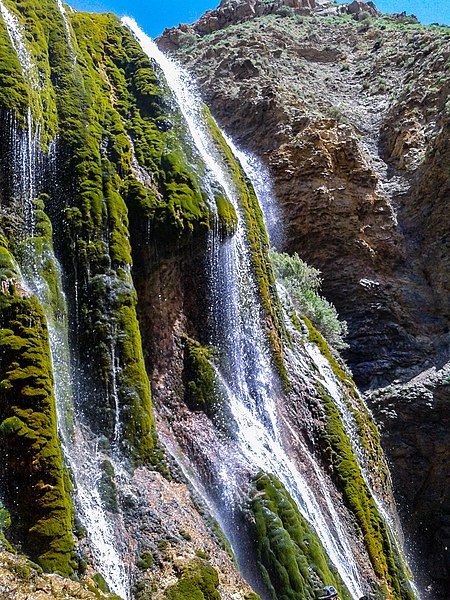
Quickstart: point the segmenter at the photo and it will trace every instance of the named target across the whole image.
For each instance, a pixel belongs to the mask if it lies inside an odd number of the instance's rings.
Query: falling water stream
[[[209,177],[219,184],[237,211],[239,222],[235,235],[220,244],[212,232],[209,250],[213,329],[211,344],[220,347],[226,359],[217,371],[222,386],[226,391],[229,407],[236,426],[236,441],[243,460],[253,467],[253,472],[260,470],[273,473],[280,479],[296,501],[302,513],[313,526],[320,538],[331,560],[338,570],[353,598],[360,598],[363,592],[356,561],[344,527],[335,511],[325,516],[322,508],[308,484],[286,452],[278,422],[276,399],[280,394],[271,363],[271,355],[262,325],[263,318],[253,272],[246,231],[236,190],[204,120],[201,101],[194,94],[188,77],[175,63],[166,57],[132,19],[125,17],[122,22],[131,29],[147,55],[159,65],[185,118],[197,149],[209,172]],[[220,470],[224,490],[231,490],[236,483],[231,462],[228,469],[225,463]],[[308,459],[314,463],[314,457],[309,454]]]
[[[10,130],[13,168],[13,196],[22,202],[26,237],[23,243],[24,249],[21,267],[23,282],[29,292],[36,295],[43,307],[47,323],[54,380],[54,391],[58,429],[64,456],[74,478],[76,502],[80,519],[87,532],[95,563],[112,590],[126,600],[129,596],[129,578],[119,550],[114,527],[103,508],[98,486],[102,473],[100,466],[105,457],[99,449],[95,438],[79,419],[77,412],[77,399],[73,397],[70,367],[70,352],[68,338],[67,307],[63,290],[61,269],[53,251],[52,243],[44,244],[41,252],[35,244],[36,227],[34,198],[39,194],[44,162],[53,160],[54,152],[50,151],[48,157],[42,153],[40,147],[40,127],[33,123],[31,108],[26,117],[25,129],[20,129],[12,117]],[[0,12],[6,24],[12,45],[16,52],[25,77],[33,84],[36,69],[27,47],[18,19],[9,12],[0,0]],[[56,289],[51,290],[43,274],[50,264],[55,274]],[[64,18],[65,11],[61,1],[56,0]],[[66,16],[65,20],[68,37],[70,32]],[[52,294],[58,296],[58,306],[54,307],[56,298]],[[116,374],[114,370],[113,379],[113,394]]]

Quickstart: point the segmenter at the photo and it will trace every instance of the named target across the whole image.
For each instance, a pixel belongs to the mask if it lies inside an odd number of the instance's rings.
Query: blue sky
[[[134,17],[149,35],[156,36],[162,32],[164,28],[174,26],[180,23],[190,23],[196,20],[207,9],[216,7],[220,0],[136,0],[132,1],[128,0],[68,0],[69,4],[78,9],[98,12],[111,11],[121,16],[127,14]],[[421,22],[426,23],[436,22],[450,24],[450,0],[375,0],[376,5],[384,12],[404,12],[416,14]]]

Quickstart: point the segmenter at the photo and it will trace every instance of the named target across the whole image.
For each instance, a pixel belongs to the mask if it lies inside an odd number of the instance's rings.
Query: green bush
[[[322,281],[319,270],[306,264],[296,253],[292,255],[271,251],[270,255],[276,276],[287,290],[299,312],[308,317],[316,328],[320,331],[327,341],[337,349],[342,349],[348,347],[344,340],[347,333],[347,323],[340,320],[337,312],[334,306],[319,294]]]

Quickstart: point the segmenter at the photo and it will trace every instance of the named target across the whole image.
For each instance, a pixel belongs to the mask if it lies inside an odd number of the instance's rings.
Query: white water
[[[352,449],[358,460],[362,476],[375,502],[377,508],[391,535],[391,541],[395,544],[400,555],[407,556],[403,541],[403,533],[398,519],[392,512],[381,495],[375,487],[370,472],[367,454],[363,446],[359,430],[354,417],[339,387],[339,383],[328,362],[315,345],[307,343],[307,350],[318,370],[320,375],[319,380],[324,386],[339,412],[347,436],[351,443]],[[420,600],[420,593],[413,580],[409,580],[417,599]]]
[[[115,531],[102,506],[98,485],[101,475],[101,457],[92,441],[88,440],[74,411],[70,370],[70,355],[68,341],[66,304],[62,287],[60,266],[49,244],[41,253],[35,245],[33,238],[36,229],[34,201],[39,192],[43,172],[42,165],[44,159],[40,150],[40,127],[34,127],[30,108],[27,114],[24,132],[20,130],[14,118],[10,116],[10,136],[13,155],[13,197],[22,202],[25,228],[25,249],[22,267],[22,273],[26,289],[37,296],[44,310],[48,328],[50,348],[54,379],[54,391],[58,430],[65,459],[74,476],[76,496],[75,500],[81,520],[86,529],[95,562],[111,589],[125,599],[129,598],[129,577],[117,547]],[[0,1],[0,10],[8,29],[12,44],[16,51],[24,73],[29,76],[35,72],[35,68],[25,46],[21,30],[17,20]],[[55,310],[51,291],[43,275],[45,263],[52,265],[56,272],[57,294],[60,306]],[[116,375],[114,370],[114,384]]]
[[[237,428],[235,434],[242,459],[251,465],[253,473],[261,470],[274,473],[282,482],[297,502],[302,513],[313,526],[354,599],[361,598],[362,588],[356,560],[336,512],[326,518],[320,505],[309,486],[285,451],[279,427],[275,400],[279,393],[271,364],[271,355],[261,324],[263,320],[248,247],[247,236],[239,204],[239,198],[202,116],[202,104],[192,91],[189,77],[172,61],[166,57],[132,19],[125,17],[122,22],[130,28],[149,57],[157,63],[162,70],[184,116],[197,149],[209,172],[209,177],[221,186],[240,217],[236,235],[222,243],[211,233],[209,253],[210,257],[211,311],[214,324],[211,342],[222,350],[227,359],[218,372],[223,388],[227,390],[229,406]],[[232,489],[236,483],[232,465],[224,463],[220,470],[224,490]],[[334,532],[327,524],[334,519]]]
[[[38,87],[37,71],[26,46],[23,31],[18,19],[12,12],[8,10],[1,0],[0,1],[0,12],[6,25],[11,42],[19,60],[24,76],[32,83],[33,87]]]
[[[121,421],[120,417],[121,415],[119,397],[118,393],[117,384],[118,367],[116,361],[115,338],[115,332],[113,332],[111,344],[111,393],[113,401],[115,413],[114,418],[113,441],[116,445],[119,441],[121,428]]]
[[[76,62],[76,54],[74,51],[71,32],[66,10],[62,0],[56,0],[57,5],[63,19],[66,31],[66,35],[69,48],[71,52],[73,62]]]
[[[125,599],[129,598],[129,578],[117,547],[117,542],[114,528],[103,508],[98,486],[102,471],[99,465],[104,458],[98,451],[94,440],[89,439],[85,430],[74,412],[70,368],[70,355],[68,342],[66,306],[61,280],[60,267],[51,247],[46,247],[42,253],[38,252],[33,244],[34,218],[28,221],[29,215],[33,215],[33,203],[35,192],[35,182],[39,177],[39,163],[36,159],[39,153],[37,137],[33,137],[30,144],[28,132],[19,132],[16,127],[14,135],[25,140],[17,142],[14,146],[28,154],[26,158],[19,153],[14,156],[15,170],[19,175],[16,179],[21,184],[16,193],[25,193],[24,204],[29,207],[25,212],[27,232],[30,237],[26,242],[28,248],[23,259],[22,270],[26,287],[37,296],[44,310],[47,322],[54,379],[54,391],[59,434],[65,459],[74,477],[76,495],[75,500],[81,521],[86,529],[95,563],[111,589]],[[60,315],[55,311],[49,287],[42,274],[45,262],[50,262],[57,271],[57,297],[62,304]]]
[[[283,220],[278,203],[275,198],[272,179],[267,167],[263,164],[259,158],[250,152],[239,149],[225,133],[224,136],[233,153],[240,163],[249,180],[250,180],[255,191],[262,209],[267,232],[269,236],[271,246],[276,248],[281,246],[284,237],[283,224]]]

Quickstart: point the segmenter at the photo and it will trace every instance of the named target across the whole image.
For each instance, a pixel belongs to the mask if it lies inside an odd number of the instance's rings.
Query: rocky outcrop
[[[441,369],[431,368],[404,385],[397,384],[371,394],[371,402],[380,424],[385,446],[395,466],[395,485],[402,509],[406,531],[414,552],[418,553],[419,560],[427,565],[421,582],[430,592],[430,597],[440,597],[440,585],[444,590],[449,577],[450,511],[450,480],[448,466],[450,459],[448,439],[450,408],[450,365]],[[427,579],[426,573],[430,573],[437,584]]]

